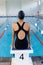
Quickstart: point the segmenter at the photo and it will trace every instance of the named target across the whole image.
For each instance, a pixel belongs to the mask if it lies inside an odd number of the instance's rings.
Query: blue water
[[[1,28],[0,29],[0,34],[1,34],[6,26],[8,25],[10,26],[8,26],[6,31],[2,37],[1,39],[0,37],[0,57],[10,57],[14,56],[10,54],[10,46],[12,42],[12,24],[13,22],[17,22],[18,18],[16,17],[8,17],[10,18],[6,18],[5,23],[2,22],[3,24]],[[34,53],[30,54],[30,56],[43,56],[43,52],[42,54],[43,50],[43,46],[36,37],[33,33],[34,32],[30,31],[30,40]],[[32,29],[43,42],[43,37],[40,33],[36,28],[35,25],[34,27],[35,22],[39,23],[41,22],[37,22],[37,18],[33,17],[25,17],[24,21],[27,22],[29,21],[30,22],[30,26]],[[39,25],[40,29],[42,27],[43,30],[43,23],[42,26],[40,23]],[[3,20],[2,19],[2,21],[3,21]]]

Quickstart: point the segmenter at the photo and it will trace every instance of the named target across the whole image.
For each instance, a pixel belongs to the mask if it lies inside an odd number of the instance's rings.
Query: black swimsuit
[[[27,37],[28,35],[28,31],[24,30],[23,27],[23,26],[25,22],[24,21],[21,27],[20,25],[17,21],[18,27],[19,25],[19,30],[18,30],[13,33],[17,36],[14,37],[16,37],[15,44],[15,48],[18,49],[27,49],[28,47],[28,41]],[[22,40],[21,41],[18,37],[18,34],[20,30],[23,30],[25,33],[25,38]]]

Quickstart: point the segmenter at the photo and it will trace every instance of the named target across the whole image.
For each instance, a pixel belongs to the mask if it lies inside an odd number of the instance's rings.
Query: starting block
[[[11,65],[33,65],[33,63],[31,57],[29,57],[29,53],[33,53],[33,52],[32,48],[31,50],[12,50],[11,48],[10,53],[11,54],[15,54],[15,57],[12,58]]]

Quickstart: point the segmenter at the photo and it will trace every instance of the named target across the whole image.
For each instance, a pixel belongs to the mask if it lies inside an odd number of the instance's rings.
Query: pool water
[[[7,29],[2,37],[1,39],[0,37],[0,57],[13,57],[12,53],[11,55],[10,52],[10,46],[12,42],[12,24],[13,22],[17,22],[18,18],[16,17],[10,17],[6,18],[7,19],[3,18],[2,18],[1,22],[2,22],[0,25],[2,25],[2,27],[0,29],[0,35],[2,33],[5,28],[7,28]],[[43,56],[43,52],[42,54],[43,50],[43,46],[37,38],[31,30],[30,32],[30,40],[34,53],[30,54],[30,56]],[[34,27],[35,22],[40,23],[39,26],[39,28],[43,30],[43,23],[41,26],[41,22],[37,21],[37,18],[35,17],[25,17],[24,21],[27,22],[31,23],[30,24],[31,29],[35,32],[35,33],[41,40],[42,42],[43,40],[43,35],[41,35],[41,34],[35,26]],[[2,24],[3,22],[3,26]],[[1,18],[0,17],[0,19],[1,19]],[[43,20],[43,19],[42,18],[42,20]],[[4,20],[4,23],[3,21]],[[41,21],[41,20],[40,19],[40,21]]]

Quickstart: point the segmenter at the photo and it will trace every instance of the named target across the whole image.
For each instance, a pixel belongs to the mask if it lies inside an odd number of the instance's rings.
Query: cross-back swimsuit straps
[[[23,27],[23,26],[25,22],[24,21],[21,27],[20,25],[17,21],[18,27],[19,25],[19,30],[15,31],[16,38],[15,43],[15,48],[18,49],[27,49],[28,47],[28,42],[27,37],[28,35],[28,31],[24,30]],[[18,38],[18,34],[20,30],[23,30],[25,33],[25,38],[22,40],[21,40]]]

